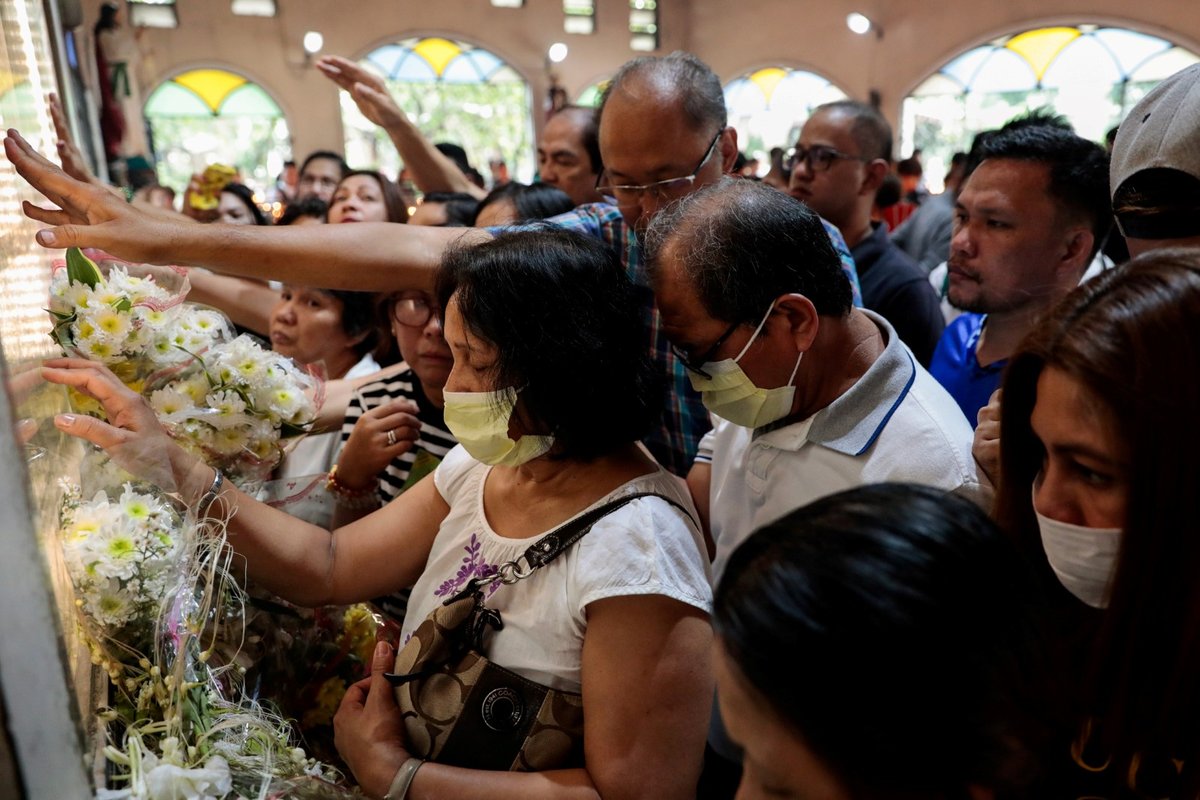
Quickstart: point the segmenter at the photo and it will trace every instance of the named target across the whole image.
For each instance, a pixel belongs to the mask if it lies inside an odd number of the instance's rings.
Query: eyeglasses
[[[403,325],[416,328],[421,328],[428,324],[431,318],[435,316],[435,307],[424,297],[418,296],[414,297],[401,297],[395,300],[392,309],[392,315],[396,322]]]
[[[689,370],[706,379],[712,379],[711,375],[702,368],[704,364],[710,361],[719,349],[742,323],[736,321],[700,356],[692,357],[676,346],[671,344],[671,349],[676,358]]]
[[[818,144],[808,148],[798,144],[797,146],[787,151],[785,155],[785,166],[789,171],[794,169],[801,161],[805,162],[809,171],[814,173],[828,171],[836,160],[856,160],[866,163],[870,163],[871,159],[841,152],[834,148]]]
[[[643,194],[652,193],[659,201],[680,196],[691,188],[699,171],[705,166],[716,150],[716,145],[726,128],[722,127],[715,135],[705,153],[689,175],[662,180],[642,185],[614,185],[601,183],[606,174],[598,176],[596,188],[602,194],[613,197],[622,205],[632,205],[638,202]]]

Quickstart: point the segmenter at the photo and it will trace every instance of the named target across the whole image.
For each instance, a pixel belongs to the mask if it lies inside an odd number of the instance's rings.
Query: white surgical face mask
[[[510,388],[488,392],[461,392],[443,391],[445,424],[471,456],[480,462],[495,466],[518,466],[546,453],[553,445],[553,436],[539,436],[525,435],[514,441],[509,436],[510,420],[517,401],[518,390]]]
[[[738,363],[758,336],[773,309],[772,305],[743,349],[736,357],[716,362],[707,362],[702,367],[711,377],[707,378],[692,371],[688,373],[693,388],[701,393],[703,404],[712,413],[737,425],[755,429],[781,419],[791,413],[795,391],[793,382],[804,352],[799,354],[790,378],[784,386],[768,389],[757,387],[741,368]]]
[[[1053,520],[1037,512],[1034,508],[1043,546],[1049,563],[1062,585],[1081,601],[1095,608],[1106,608],[1121,540],[1122,530],[1115,528],[1090,528]]]

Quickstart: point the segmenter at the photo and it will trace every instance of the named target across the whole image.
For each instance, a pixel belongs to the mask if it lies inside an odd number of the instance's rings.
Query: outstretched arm
[[[327,56],[318,60],[317,67],[324,75],[348,92],[364,116],[385,130],[399,153],[404,165],[409,169],[418,188],[425,193],[438,191],[467,193],[481,200],[487,193],[469,181],[455,163],[433,145],[392,98],[382,80],[350,60],[335,56]]]
[[[462,238],[472,242],[490,237],[485,231],[407,226],[389,223],[273,227],[214,224],[200,225],[135,208],[103,188],[72,178],[40,154],[14,130],[10,129],[4,143],[5,153],[19,174],[57,208],[45,209],[25,200],[24,214],[51,227],[38,232],[37,240],[43,247],[97,247],[128,261],[199,266],[235,275],[320,287],[367,291],[389,291],[402,288],[431,288],[433,273],[448,245]]]
[[[248,577],[289,601],[308,606],[359,602],[414,584],[423,569],[439,525],[449,509],[429,476],[388,506],[363,519],[332,532],[297,519],[252,498],[225,481],[218,503],[233,512],[228,522],[228,544],[245,559]],[[47,362],[41,374],[46,380],[72,387],[100,401],[110,422],[70,413],[55,417],[56,427],[71,435],[81,437],[104,449],[120,466],[195,505],[213,483],[215,471],[174,443],[143,398],[127,388],[104,366],[80,359],[55,359]]]

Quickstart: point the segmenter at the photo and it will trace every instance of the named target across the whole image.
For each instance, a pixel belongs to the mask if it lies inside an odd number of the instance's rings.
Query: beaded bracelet
[[[373,507],[379,505],[375,487],[371,486],[363,489],[355,489],[347,486],[339,481],[336,475],[338,466],[334,465],[328,474],[326,484],[327,489],[337,500],[339,504],[348,509],[360,509]]]

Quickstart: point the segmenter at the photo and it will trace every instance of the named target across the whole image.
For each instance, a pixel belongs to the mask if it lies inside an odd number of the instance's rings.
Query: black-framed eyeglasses
[[[823,145],[815,145],[807,148],[799,144],[785,153],[785,166],[789,171],[794,169],[801,161],[805,162],[810,172],[814,173],[828,171],[836,160],[856,160],[866,163],[870,163],[871,159],[842,152],[834,148]]]
[[[693,357],[674,345],[671,345],[671,349],[676,358],[689,370],[706,379],[711,379],[712,375],[703,369],[703,365],[711,360],[719,349],[742,323],[736,321],[701,355]]]
[[[619,204],[630,205],[637,203],[643,194],[652,192],[660,201],[680,196],[692,187],[698,173],[707,163],[716,151],[716,146],[726,128],[722,127],[715,135],[705,153],[690,174],[680,177],[667,179],[641,185],[606,184],[602,182],[607,176],[602,172],[597,178],[596,190],[604,195],[614,197]]]
[[[392,307],[392,317],[397,323],[414,328],[423,328],[437,312],[434,306],[427,298],[421,296],[402,296],[395,300]]]

